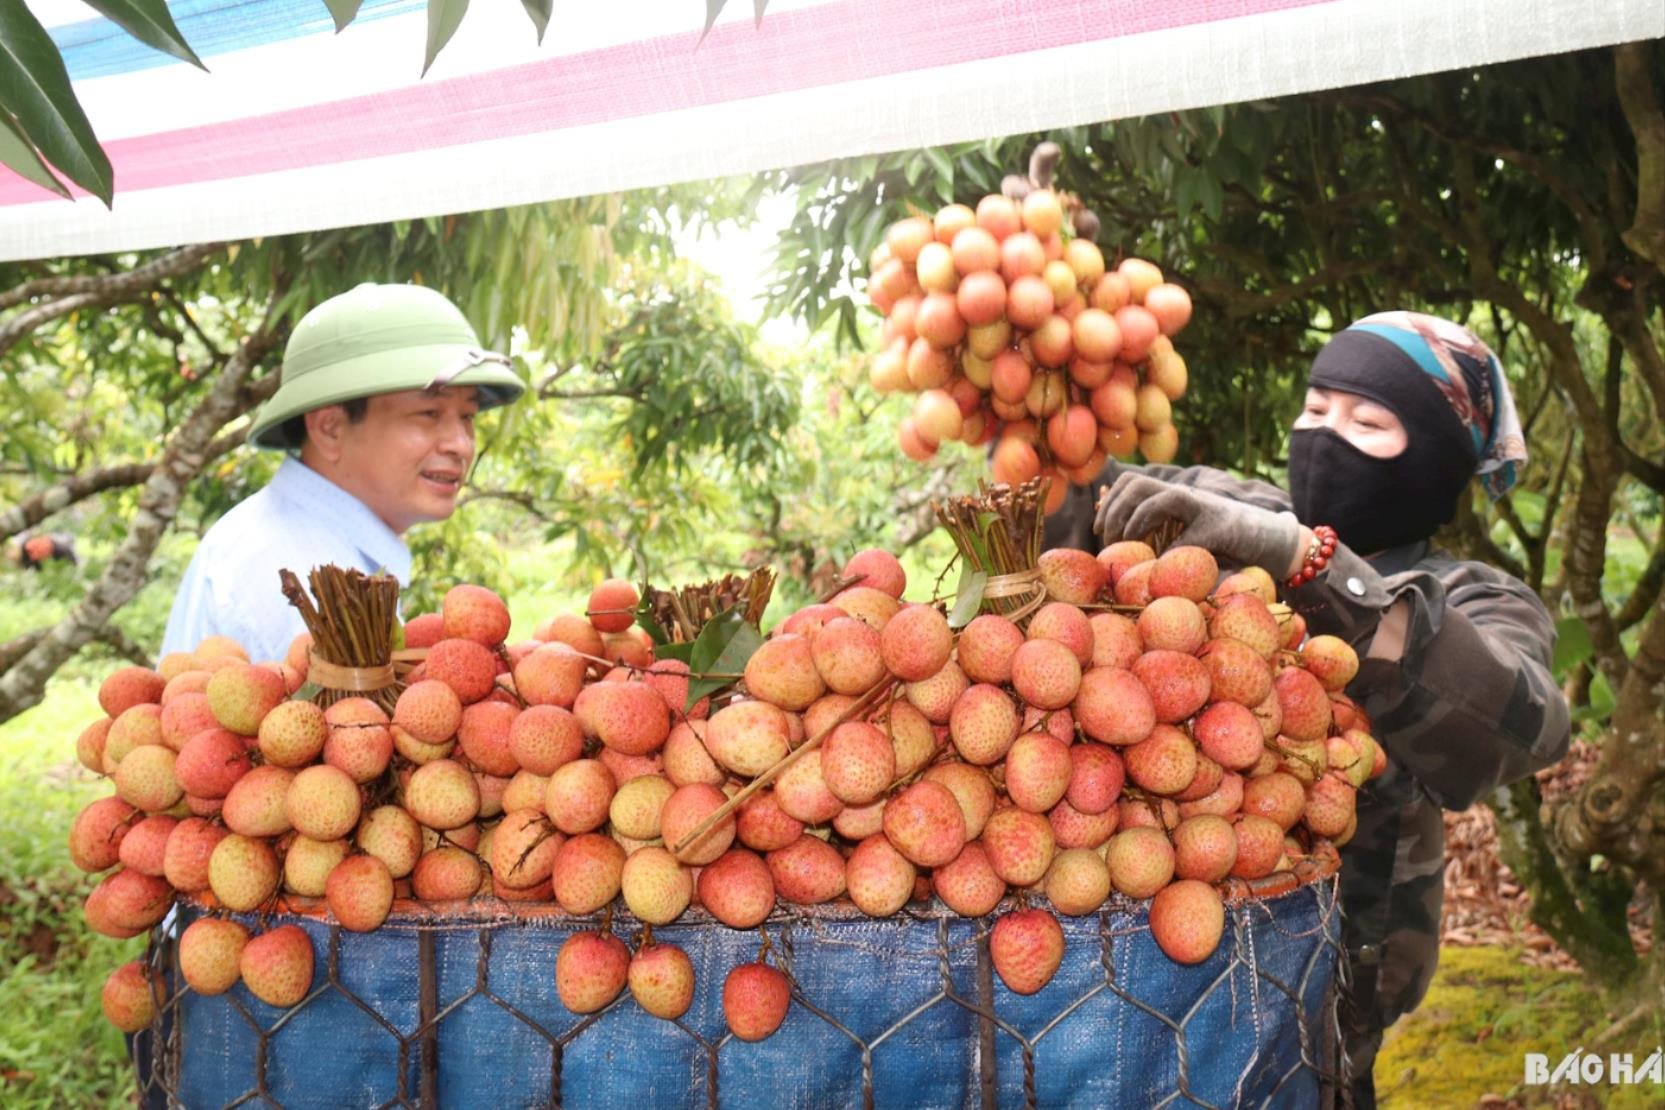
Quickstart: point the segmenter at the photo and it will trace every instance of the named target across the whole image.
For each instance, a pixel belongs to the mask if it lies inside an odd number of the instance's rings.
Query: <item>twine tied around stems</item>
[[[307,675],[308,680],[325,689],[358,693],[376,691],[395,684],[395,669],[392,662],[378,666],[358,667],[338,665],[320,657],[316,652],[311,652]]]
[[[1019,572],[988,577],[981,594],[985,600],[994,600],[1021,597],[1025,599],[1018,607],[1003,614],[1007,619],[1019,624],[1039,609],[1046,601],[1049,595],[1037,567]]]

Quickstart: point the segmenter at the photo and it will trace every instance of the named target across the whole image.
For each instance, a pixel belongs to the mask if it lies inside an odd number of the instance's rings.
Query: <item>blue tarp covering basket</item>
[[[159,931],[150,953],[171,987],[155,1028],[136,1039],[147,1105],[329,1107],[385,1106],[613,1108],[647,1110],[672,1107],[1311,1106],[1334,1088],[1334,996],[1340,925],[1333,867],[1282,895],[1228,900],[1226,936],[1213,958],[1192,968],[1175,965],[1156,948],[1143,904],[1115,897],[1097,916],[1061,919],[1067,943],[1064,963],[1050,985],[1030,997],[1012,994],[989,969],[985,941],[992,919],[968,920],[922,903],[891,919],[871,920],[847,905],[778,911],[766,925],[774,959],[794,982],[794,1002],[778,1034],[749,1044],[728,1036],[721,1009],[721,983],[731,967],[758,958],[760,935],[726,928],[696,910],[654,934],[688,952],[699,980],[694,1006],[675,1024],[648,1016],[626,993],[599,1014],[575,1017],[557,1001],[552,964],[563,939],[597,922],[488,900],[434,914],[407,902],[374,934],[346,933],[320,914],[236,915],[252,928],[298,922],[312,937],[317,965],[313,995],[288,1012],[266,1006],[240,984],[224,995],[204,998],[178,985],[172,944]],[[611,927],[629,941],[637,923],[619,914]],[[207,911],[186,905],[182,923]]]

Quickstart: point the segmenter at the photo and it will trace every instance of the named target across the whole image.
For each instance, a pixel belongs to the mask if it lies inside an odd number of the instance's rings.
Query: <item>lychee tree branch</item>
[[[0,294],[0,309],[23,304],[46,289],[56,292],[55,298],[29,307],[0,323],[0,352],[4,352],[25,336],[47,323],[82,308],[135,299],[150,292],[166,280],[198,269],[204,260],[225,249],[222,243],[208,243],[181,248],[131,271],[73,278],[34,279]]]
[[[129,463],[78,473],[40,491],[0,514],[0,540],[10,538],[78,502],[109,490],[139,485],[147,481],[155,471],[157,463]],[[204,466],[242,444],[246,437],[246,429],[215,438],[203,455]]]
[[[276,310],[289,281],[280,277],[276,282],[260,327],[245,338],[202,400],[168,439],[162,455],[144,485],[126,537],[100,578],[72,610],[0,676],[0,721],[5,721],[38,703],[52,674],[107,625],[112,615],[146,584],[149,560],[176,515],[188,485],[201,473],[217,433],[254,404],[258,392],[248,388],[250,378],[279,340],[280,325]]]

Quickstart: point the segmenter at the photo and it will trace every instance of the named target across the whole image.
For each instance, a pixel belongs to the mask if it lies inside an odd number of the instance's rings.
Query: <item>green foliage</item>
[[[59,681],[46,701],[26,715],[0,725],[0,811],[8,816],[0,835],[0,1085],[0,1102],[9,1107],[118,1106],[132,1086],[121,1035],[103,1019],[98,996],[108,972],[143,951],[143,940],[117,941],[93,934],[86,926],[80,904],[95,881],[72,868],[63,848],[75,813],[110,790],[73,763],[74,739],[84,725],[99,715],[94,681]]]
[[[20,141],[0,148],[7,164],[31,180],[39,181],[52,175],[42,162],[43,157],[78,185],[110,205],[113,195],[113,176],[110,162],[95,140],[89,121],[74,95],[60,53],[43,26],[22,2],[0,3],[0,114],[8,118],[7,132]],[[69,195],[61,186],[52,190],[65,196]]]

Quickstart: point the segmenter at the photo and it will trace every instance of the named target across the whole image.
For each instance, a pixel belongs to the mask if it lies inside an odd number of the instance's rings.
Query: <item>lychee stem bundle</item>
[[[286,569],[279,571],[284,595],[299,612],[312,638],[312,652],[321,660],[340,667],[356,669],[384,668],[390,666],[398,616],[398,579],[386,574],[367,575],[360,571],[328,564],[313,568],[309,575],[312,593],[310,598],[297,575]],[[391,713],[404,686],[396,680],[378,689],[358,692],[376,702],[384,711]],[[316,702],[325,707],[356,693],[320,684]]]
[[[932,500],[932,508],[945,531],[952,537],[966,567],[995,579],[1033,573],[1038,561],[1043,541],[1046,500],[1052,479],[1043,475],[1016,486],[980,483],[978,493],[939,502]],[[987,590],[983,595],[981,611],[997,613],[1019,621],[1036,607],[1036,600],[1044,600],[1044,590],[1036,580],[1031,590],[1027,584],[1007,590]]]

